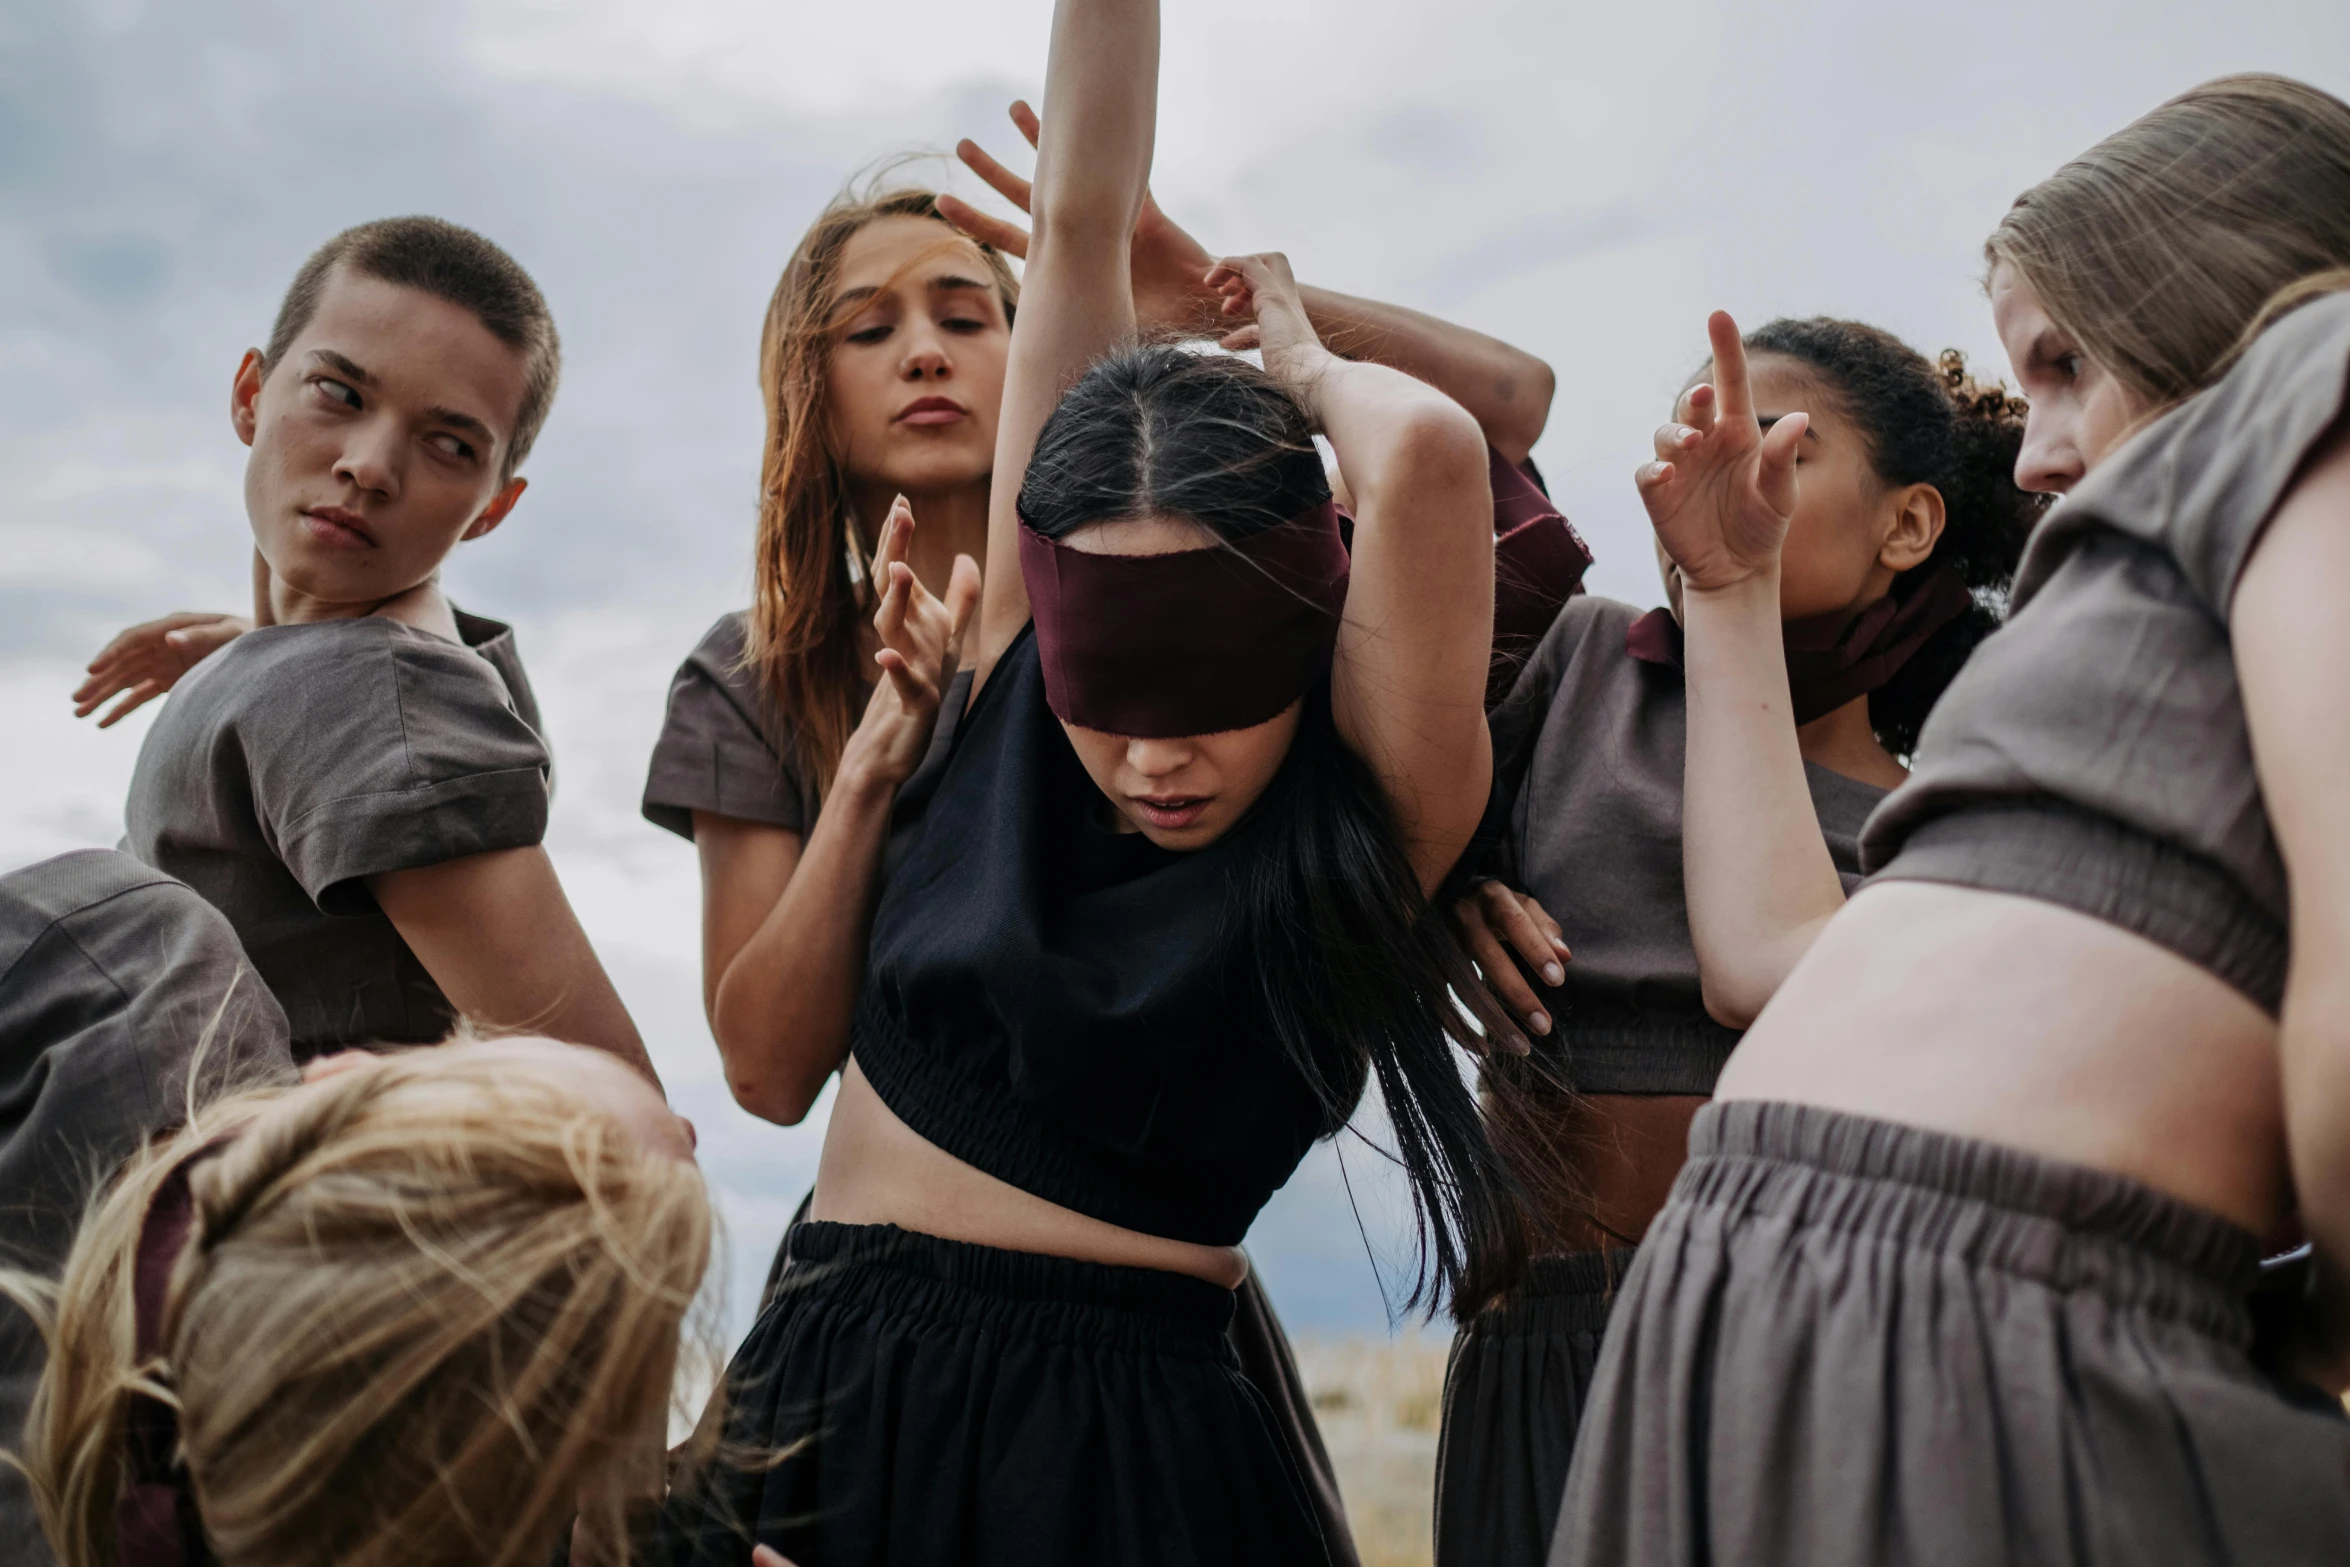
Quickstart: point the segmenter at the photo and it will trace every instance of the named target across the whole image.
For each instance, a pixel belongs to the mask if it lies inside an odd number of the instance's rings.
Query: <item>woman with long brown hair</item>
[[[1717,314],[1713,383],[1688,395],[1639,482],[1680,579],[1689,701],[1685,878],[1700,970],[1769,997],[1689,1131],[1689,1161],[1643,1243],[1610,1326],[1565,1492],[1552,1560],[1569,1564],[2339,1561],[2350,1552],[2350,1426],[2343,1417],[2341,1262],[2350,1256],[2350,820],[2340,807],[2350,752],[2350,212],[2350,104],[2287,78],[2212,81],[2150,112],[2022,195],[1987,243],[1992,314],[2029,410],[2016,481],[2064,496],[2026,546],[2005,626],[1978,648],[1925,725],[1909,779],[1868,819],[1860,846],[1868,884],[1847,903],[1810,818],[1777,617],[1801,416],[1763,430],[1736,328]],[[2297,1216],[2317,1245],[2311,1341],[2281,1380],[2253,1363],[2249,1298],[2263,1243]]]

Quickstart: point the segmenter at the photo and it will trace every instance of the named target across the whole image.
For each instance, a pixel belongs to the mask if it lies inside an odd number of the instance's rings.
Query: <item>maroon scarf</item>
[[[1783,634],[1795,721],[1800,727],[1884,686],[1934,634],[1964,614],[1974,599],[1956,570],[1938,566],[1905,595],[1888,595],[1846,624],[1839,615],[1809,617],[1784,624]],[[1626,634],[1626,651],[1638,661],[1682,669],[1682,629],[1669,610],[1659,608],[1636,620]]]
[[[1048,705],[1058,717],[1077,726],[1126,737],[1165,738],[1219,733],[1263,724],[1303,696],[1329,669],[1350,576],[1335,506],[1327,501],[1274,528],[1205,548],[1138,556],[1077,551],[1021,525],[1018,549],[1035,625]]]
[[[1489,447],[1489,471],[1494,501],[1495,598],[1492,658],[1486,700],[1489,709],[1501,700],[1569,597],[1582,590],[1582,580],[1593,559],[1587,546],[1551,501],[1530,465],[1513,465]]]

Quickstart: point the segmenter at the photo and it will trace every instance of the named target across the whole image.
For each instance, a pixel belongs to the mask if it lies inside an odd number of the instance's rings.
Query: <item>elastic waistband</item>
[[[1981,1141],[1809,1106],[1761,1101],[1736,1101],[1703,1107],[1691,1125],[1689,1160],[1674,1187],[1674,1203],[1758,1214],[1938,1252],[1972,1265],[2028,1277],[2060,1290],[2088,1289],[2113,1301],[2191,1320],[2208,1331],[2239,1338],[2246,1330],[2242,1301],[2257,1275],[2259,1238],[2227,1220],[2130,1179]]]
[[[1190,1276],[1160,1270],[1108,1265],[945,1239],[885,1225],[853,1225],[811,1220],[795,1225],[786,1238],[792,1265],[783,1276],[781,1294],[847,1299],[895,1313],[986,1325],[1022,1338],[1225,1358],[1230,1355],[1226,1333],[1235,1312],[1235,1292]]]
[[[1709,1094],[1742,1034],[1707,1017],[1692,988],[1655,986],[1656,995],[1644,996],[1574,988],[1572,980],[1556,1004],[1557,1027],[1552,1035],[1535,1041],[1536,1050],[1558,1055],[1568,1080],[1581,1092],[1607,1094]]]
[[[1547,1254],[1532,1258],[1522,1284],[1470,1321],[1467,1331],[1479,1336],[1543,1336],[1579,1332],[1596,1334],[1604,1331],[1615,1296],[1637,1253],[1628,1247],[1602,1250]]]

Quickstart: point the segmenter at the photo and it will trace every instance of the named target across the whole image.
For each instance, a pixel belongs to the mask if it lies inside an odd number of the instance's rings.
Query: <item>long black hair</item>
[[[1963,356],[1951,349],[1932,362],[1886,331],[1858,322],[1829,318],[1777,319],[1745,337],[1748,354],[1771,354],[1799,362],[1820,384],[1866,440],[1873,469],[1888,485],[1931,484],[1942,494],[1945,528],[1928,560],[1896,576],[1892,593],[1905,596],[1934,567],[1952,566],[1975,594],[1975,606],[1935,635],[1869,700],[1870,724],[1880,743],[1897,756],[1912,754],[1927,716],[1976,646],[2003,622],[2006,596],[2027,538],[2049,499],[2016,488],[2013,475],[2022,440],[2026,405],[1996,385],[1985,387],[1969,377]]]
[[[1272,1029],[1337,1126],[1353,1111],[1369,1078],[1377,1078],[1414,1200],[1421,1265],[1408,1304],[1485,1299],[1512,1283],[1525,1264],[1526,1228],[1517,1184],[1491,1145],[1451,1047],[1483,1048],[1482,1036],[1453,1001],[1458,995],[1494,1038],[1510,1032],[1468,959],[1423,892],[1378,779],[1336,730],[1327,676],[1306,696],[1292,749],[1244,825],[1254,838],[1240,938]],[[1164,516],[1194,521],[1224,540],[1246,539],[1327,501],[1331,493],[1304,409],[1267,375],[1242,360],[1155,345],[1124,348],[1096,364],[1063,398],[1041,431],[1019,495],[1023,518],[1049,539],[1101,522]]]

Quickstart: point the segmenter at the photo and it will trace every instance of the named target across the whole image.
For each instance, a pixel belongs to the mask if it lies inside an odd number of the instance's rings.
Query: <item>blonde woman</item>
[[[2025,193],[1988,241],[1992,314],[2030,408],[2017,482],[2065,495],[2026,547],[2006,626],[1981,644],[1926,724],[1910,773],[1863,829],[1864,888],[1846,904],[1806,799],[1779,633],[1782,554],[1804,421],[1793,409],[1764,435],[1735,327],[1715,317],[1716,374],[1663,432],[1641,482],[1653,524],[1681,574],[1688,689],[1686,884],[1700,971],[1732,965],[1770,998],[1691,1126],[1688,1161],[1624,1283],[1575,1450],[1552,1560],[1571,1564],[2341,1561],[2350,1555],[2350,1425],[2329,1392],[2274,1382],[2252,1364],[2248,1295],[2266,1237],[2299,1214],[2330,1282],[2350,1249],[2350,817],[2341,810],[2350,736],[2350,202],[2350,105],[2297,81],[2247,76],[2208,83],[2155,110]],[[2294,1369],[2342,1387],[2340,1295],[2319,1289],[2316,1346]]]
[[[32,1405],[20,1459],[62,1567],[276,1567],[332,1561],[343,1567],[544,1567],[577,1520],[608,1561],[627,1557],[626,1510],[655,1496],[680,1330],[709,1256],[711,1217],[685,1129],[645,1079],[606,1053],[542,1040],[508,1039],[394,1053],[321,1057],[298,1086],[267,1086],[216,1102],[130,1164],[85,1220],[55,1284],[9,1275],[0,1285],[41,1322],[50,1357]]]

